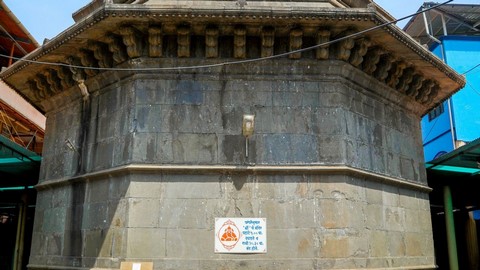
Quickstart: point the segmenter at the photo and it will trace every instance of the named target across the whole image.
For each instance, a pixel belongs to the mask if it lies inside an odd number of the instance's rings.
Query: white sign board
[[[215,253],[267,253],[267,243],[266,218],[216,218],[215,223]]]

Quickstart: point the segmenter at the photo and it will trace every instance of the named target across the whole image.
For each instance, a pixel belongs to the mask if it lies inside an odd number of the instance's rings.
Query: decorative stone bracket
[[[34,101],[40,101],[67,89],[98,74],[104,69],[114,67],[128,60],[143,57],[159,58],[168,56],[166,49],[176,45],[177,50],[176,58],[191,58],[193,48],[204,47],[204,57],[214,59],[219,57],[222,46],[229,46],[232,56],[222,61],[227,62],[234,58],[238,59],[268,57],[273,56],[275,52],[285,50],[292,51],[304,48],[307,40],[320,45],[339,38],[345,37],[358,31],[352,27],[339,33],[335,28],[329,28],[319,25],[316,31],[306,31],[302,26],[291,26],[290,30],[282,26],[258,26],[259,32],[252,31],[252,26],[240,24],[234,26],[230,32],[222,30],[222,26],[209,23],[204,25],[203,32],[194,31],[189,24],[183,23],[176,25],[173,32],[164,30],[164,26],[159,23],[146,27],[131,25],[125,25],[114,31],[107,31],[101,40],[88,40],[85,45],[76,51],[72,51],[70,56],[66,57],[65,62],[76,66],[92,67],[92,69],[66,68],[46,68],[27,80]],[[314,49],[313,57],[318,60],[337,60],[344,61],[359,69],[401,93],[411,97],[414,101],[424,104],[431,103],[439,91],[439,85],[434,78],[427,78],[418,70],[401,57],[374,42],[367,36],[355,38],[348,38],[334,44],[334,46],[326,45]],[[290,54],[288,58],[296,60],[313,55],[298,52]],[[247,49],[257,44],[259,48],[255,49],[258,55],[249,54]],[[231,44],[222,43],[218,42],[222,36],[227,40],[231,40]],[[202,27],[195,24],[195,30]],[[289,44],[285,49],[282,44]],[[166,44],[172,41],[176,44]],[[256,44],[255,39],[261,41]],[[203,38],[197,37],[203,34]]]

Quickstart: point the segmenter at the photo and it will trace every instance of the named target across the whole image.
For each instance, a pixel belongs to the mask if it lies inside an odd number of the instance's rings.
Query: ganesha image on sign
[[[222,226],[218,232],[217,236],[221,243],[224,247],[225,249],[230,250],[234,248],[240,240],[241,236],[240,230],[238,228],[235,223],[230,220],[227,220]]]

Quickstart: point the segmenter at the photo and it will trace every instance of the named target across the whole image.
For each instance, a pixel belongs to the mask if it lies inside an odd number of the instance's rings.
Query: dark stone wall
[[[74,87],[54,101],[58,108],[49,112],[31,258],[30,269],[67,266],[76,269],[106,268],[118,269],[121,261],[153,261],[155,269],[332,269],[384,268],[433,269],[433,249],[427,189],[422,164],[419,120],[412,111],[414,105],[399,93],[346,63],[337,61],[299,62],[282,59],[262,64],[250,64],[197,71],[151,72],[132,74],[102,74],[87,82],[91,92],[88,100],[70,99],[79,90]],[[268,253],[244,256],[215,254],[213,247],[213,223],[216,217],[266,217],[268,224]],[[362,172],[353,175],[341,170],[329,173],[274,171],[267,173],[234,170],[247,166],[300,166],[304,168],[346,166]],[[204,168],[232,165],[226,169],[214,171],[167,171],[160,169],[128,169],[128,165],[200,166]],[[250,139],[249,158],[245,157],[245,143],[241,130],[243,114],[255,114],[255,133]],[[66,141],[72,142],[74,149],[66,148]]]
[[[313,164],[331,165],[341,164],[425,184],[422,153],[418,118],[406,108],[410,104],[401,104],[400,94],[390,93],[391,89],[365,76],[347,64],[328,60],[322,66],[317,64],[316,69],[329,69],[324,76],[320,70],[314,75],[309,74],[309,65],[279,67],[278,74],[262,71],[243,74],[239,72],[228,75],[223,72],[184,72],[177,74],[140,74],[124,78],[93,93],[87,103],[79,100],[48,114],[48,122],[42,179],[53,179],[106,169],[132,163],[163,164],[260,165]],[[243,114],[255,114],[255,133],[250,139],[250,157],[245,159],[245,144],[241,129]],[[66,147],[67,139],[77,147],[74,151]],[[245,66],[240,71],[247,71],[250,66]]]

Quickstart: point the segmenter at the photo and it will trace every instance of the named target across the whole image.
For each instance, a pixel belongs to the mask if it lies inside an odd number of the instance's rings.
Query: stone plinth
[[[335,40],[380,23],[383,19],[373,9],[304,10],[304,16],[282,10],[277,13],[263,10],[186,10],[158,5],[108,5],[95,11],[30,58],[65,62],[69,65],[52,68],[18,63],[2,74],[4,79],[47,113],[47,126],[30,264],[30,269],[120,269],[120,262],[152,262],[156,269],[435,269],[428,197],[423,161],[419,117],[462,85],[462,78],[393,26],[359,38],[347,38],[342,41],[277,58],[269,58],[281,53]],[[214,222],[217,217],[267,218],[268,253],[263,254],[219,254],[214,252]],[[255,131],[249,140],[248,158],[242,130],[242,117],[246,114],[255,114]]]

